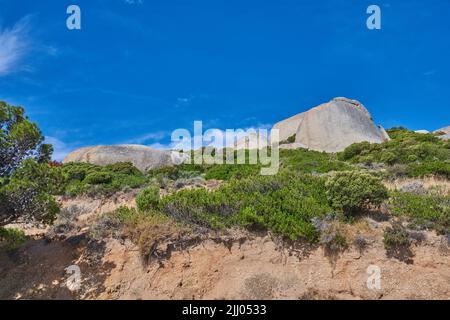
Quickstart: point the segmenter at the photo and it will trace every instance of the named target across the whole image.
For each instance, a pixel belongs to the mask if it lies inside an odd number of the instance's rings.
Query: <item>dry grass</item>
[[[450,180],[444,178],[436,177],[428,177],[426,178],[420,178],[422,179],[414,178],[399,178],[392,181],[384,181],[384,185],[390,190],[399,190],[405,186],[416,182],[420,182],[425,190],[433,190],[437,192],[441,195],[450,195]]]

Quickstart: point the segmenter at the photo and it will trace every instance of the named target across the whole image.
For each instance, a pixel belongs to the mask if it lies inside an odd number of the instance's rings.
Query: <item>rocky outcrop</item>
[[[442,128],[435,131],[433,132],[435,133],[439,133],[450,134],[450,126],[449,126]]]
[[[295,135],[303,119],[305,113],[301,113],[294,116],[279,122],[274,125],[272,129],[276,129],[279,130],[279,141],[282,142]]]
[[[330,101],[290,118],[276,124],[272,129],[278,129],[280,133],[280,142],[295,134],[295,144],[291,147],[300,146],[304,146],[309,149],[328,152],[338,152],[343,150],[348,146],[354,143],[366,141],[372,143],[381,143],[390,139],[384,128],[375,125],[369,112],[362,104],[355,100],[344,98],[335,98]],[[297,127],[295,132],[292,130]]]
[[[450,126],[449,126],[447,127],[446,127],[439,129],[433,132],[436,134],[439,134],[438,137],[445,140],[450,140]]]
[[[158,150],[142,145],[113,145],[111,146],[98,146],[81,148],[74,151],[67,155],[63,161],[63,163],[76,162],[82,162],[100,165],[105,165],[120,162],[131,162],[135,167],[144,172],[150,169],[163,166],[172,165],[171,151]]]

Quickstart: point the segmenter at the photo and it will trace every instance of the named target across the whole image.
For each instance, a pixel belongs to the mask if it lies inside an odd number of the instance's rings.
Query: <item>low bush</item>
[[[384,200],[388,199],[388,192],[386,188],[382,183],[380,179],[369,174],[355,171],[347,171],[345,172],[338,172],[328,178],[326,182],[327,197],[332,207],[342,210],[346,213],[354,214],[375,207],[379,207]]]
[[[112,179],[112,175],[110,173],[106,172],[100,172],[102,171],[98,172],[94,172],[90,173],[85,177],[83,181],[88,184],[96,185],[99,184],[106,184],[111,183]]]
[[[260,173],[260,165],[240,164],[239,165],[235,164],[231,165],[232,164],[223,164],[211,166],[206,169],[205,178],[207,180],[215,179],[218,180],[224,180],[226,181],[232,179],[239,179],[257,175]]]
[[[146,211],[159,208],[160,200],[159,187],[155,186],[151,186],[143,190],[137,195],[136,200],[137,208],[142,211]]]
[[[279,145],[286,144],[290,144],[295,142],[296,138],[296,134],[295,134],[291,136],[286,139],[287,140],[280,141]]]
[[[217,229],[234,225],[240,225],[246,227],[252,227],[257,226],[285,236],[293,240],[301,238],[311,242],[318,240],[318,233],[310,221],[313,217],[325,215],[331,209],[327,203],[323,178],[316,177],[309,175],[301,175],[292,173],[273,176],[258,176],[236,180],[232,180],[215,191],[209,192],[203,189],[181,191],[163,198],[161,207],[164,213],[179,221],[199,226]]]
[[[19,229],[9,228],[0,227],[0,247],[2,247],[9,251],[11,251],[15,250],[19,248],[25,243],[26,239],[26,237],[24,231]]]
[[[54,197],[54,195],[60,192],[62,188],[64,180],[61,171],[59,167],[51,167],[45,163],[38,163],[31,159],[25,159],[17,169],[12,176],[8,178],[8,183],[4,185],[0,185],[0,226],[13,222],[20,217],[21,221],[30,222],[38,222],[48,224],[54,221],[59,210],[59,207]]]
[[[148,179],[136,168],[130,162],[124,162],[103,166],[84,163],[69,163],[62,166],[62,171],[65,176],[66,181],[63,185],[63,193],[70,196],[76,196],[80,194],[88,194],[93,196],[100,195],[106,195],[111,194],[126,188],[138,188],[147,183]]]
[[[309,173],[326,173],[332,171],[340,171],[349,170],[351,167],[344,162],[338,160],[335,155],[331,154],[303,149],[287,150],[280,150],[281,171],[291,171]]]
[[[384,232],[383,240],[384,246],[387,251],[398,251],[404,249],[408,249],[411,244],[410,236],[407,230],[399,223],[394,223],[391,227],[387,227]]]
[[[412,219],[412,225],[421,228],[431,228],[442,234],[450,233],[450,197],[433,194],[417,194],[398,191],[391,192],[389,203],[390,210],[393,214],[399,216],[406,216]]]
[[[432,175],[439,176],[444,177],[442,178],[450,179],[450,161],[432,161],[430,162],[416,163],[410,164],[406,170],[406,174],[410,177],[423,177]]]
[[[183,231],[183,228],[170,218],[160,213],[153,211],[140,211],[133,208],[121,207],[110,214],[113,219],[117,219],[122,226],[124,235],[139,246],[140,253],[146,263],[153,256],[159,256],[155,251],[158,243],[163,241],[169,237],[178,234]]]
[[[450,150],[446,141],[440,139],[432,134],[421,134],[402,128],[395,128],[387,131],[393,140],[379,144],[372,144],[364,142],[353,144],[337,155],[340,160],[348,161],[355,163],[380,162],[391,166],[402,164],[408,166],[404,173],[412,177],[419,177],[427,175],[438,175],[450,178]]]

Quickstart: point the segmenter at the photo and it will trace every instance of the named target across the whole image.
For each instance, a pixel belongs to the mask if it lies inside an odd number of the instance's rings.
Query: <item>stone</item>
[[[150,169],[165,166],[172,165],[171,152],[166,150],[159,150],[141,145],[134,145],[125,144],[121,145],[101,146],[86,147],[78,149],[70,153],[64,158],[63,163],[76,162],[82,162],[100,165],[104,165],[113,164],[119,162],[130,162],[141,171],[144,172]]]
[[[280,130],[280,142],[295,134],[295,144],[286,144],[284,148],[304,147],[312,150],[330,152],[338,152],[343,150],[350,145],[354,143],[366,141],[372,143],[380,143],[391,140],[384,128],[375,125],[369,112],[360,102],[346,98],[338,97],[330,101],[290,118],[277,123],[273,128]],[[297,128],[294,134],[295,125]]]

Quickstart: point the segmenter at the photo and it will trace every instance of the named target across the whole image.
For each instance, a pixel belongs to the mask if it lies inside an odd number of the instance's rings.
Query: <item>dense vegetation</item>
[[[393,140],[380,144],[356,143],[336,155],[300,149],[294,150],[280,150],[280,170],[276,176],[260,176],[260,165],[183,165],[159,168],[142,173],[130,163],[119,163],[104,166],[82,163],[61,164],[49,162],[52,148],[45,144],[38,128],[25,117],[23,109],[0,103],[0,175],[0,227],[15,221],[34,221],[51,224],[60,210],[54,195],[75,196],[79,195],[106,196],[125,189],[136,188],[141,189],[136,199],[137,209],[122,208],[109,218],[114,223],[125,225],[129,236],[137,242],[145,243],[151,235],[157,234],[158,226],[172,230],[176,224],[191,228],[218,230],[235,226],[255,230],[267,230],[291,240],[303,240],[322,243],[328,250],[347,247],[347,242],[340,229],[340,222],[352,221],[386,204],[391,214],[409,218],[410,228],[424,228],[433,229],[442,234],[450,234],[450,194],[438,190],[404,191],[398,190],[388,191],[381,180],[387,178],[432,176],[450,179],[450,142],[442,140],[432,134],[418,134],[399,127],[387,131]],[[401,226],[395,226],[385,232],[385,245],[388,249],[409,245],[408,234]],[[14,248],[25,236],[17,230],[0,228],[0,242]],[[214,190],[204,189],[206,180],[222,180],[222,184]],[[160,189],[166,189],[166,196],[160,197]],[[183,188],[198,185],[203,187]]]
[[[337,155],[339,159],[353,163],[382,163],[390,166],[399,165],[403,165],[400,174],[412,177],[421,177],[429,175],[438,175],[450,179],[450,141],[443,140],[432,134],[426,134],[416,133],[403,128],[388,129],[388,133],[392,140],[381,144],[371,144],[367,142],[357,143],[350,146]]]
[[[0,227],[18,220],[25,221],[52,222],[59,210],[57,205],[52,196],[59,185],[59,172],[51,170],[48,165],[52,152],[52,146],[44,143],[44,137],[35,123],[29,121],[22,107],[12,106],[0,100]]]
[[[126,188],[136,188],[145,184],[149,179],[130,163],[118,163],[110,165],[102,166],[84,163],[70,163],[62,166],[62,173],[64,177],[63,193],[72,196],[83,194],[98,195],[108,195]]]

